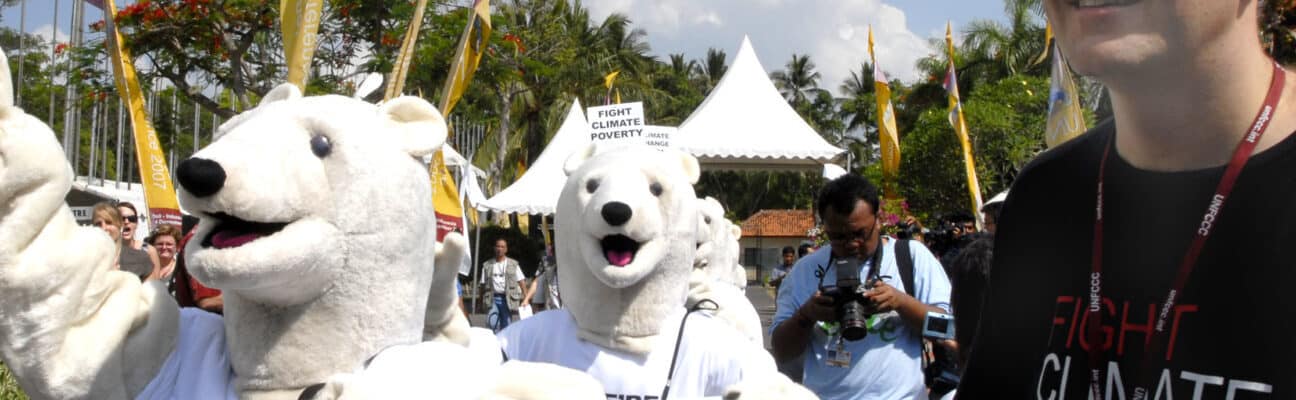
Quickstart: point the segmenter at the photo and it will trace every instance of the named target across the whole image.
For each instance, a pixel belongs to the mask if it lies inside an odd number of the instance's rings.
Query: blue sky
[[[665,58],[667,54],[683,53],[690,59],[700,59],[710,47],[724,49],[731,60],[744,34],[749,36],[763,66],[770,71],[781,69],[793,53],[809,54],[823,76],[821,86],[834,90],[846,76],[868,57],[866,48],[867,26],[872,25],[875,31],[879,63],[890,76],[908,81],[918,78],[912,63],[930,52],[926,39],[932,37],[942,37],[946,20],[952,21],[956,29],[977,18],[1003,20],[1003,0],[583,0],[595,18],[602,18],[612,12],[627,14],[636,25],[648,31],[648,41],[656,55]],[[27,31],[49,37],[54,4],[59,2],[60,24],[58,40],[66,40],[72,0],[27,0]],[[1,10],[4,25],[17,28],[19,23],[19,6],[15,6]],[[102,19],[102,14],[92,6],[87,6],[86,23]]]

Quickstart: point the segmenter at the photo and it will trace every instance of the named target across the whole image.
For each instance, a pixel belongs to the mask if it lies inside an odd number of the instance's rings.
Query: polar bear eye
[[[707,216],[704,217],[704,222],[709,225],[710,223],[711,225],[712,221],[711,217]]]
[[[594,179],[589,179],[586,184],[586,188],[587,192],[592,194],[593,193],[598,190],[599,184],[598,180]]]
[[[312,151],[317,157],[322,158],[330,154],[331,150],[331,143],[327,136],[321,135],[312,136],[310,143]]]
[[[663,193],[663,188],[661,184],[655,182],[651,184],[649,188],[651,193],[655,196],[659,196]]]

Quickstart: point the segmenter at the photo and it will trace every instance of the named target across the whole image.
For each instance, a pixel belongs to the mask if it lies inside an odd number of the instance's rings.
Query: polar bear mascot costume
[[[720,282],[729,283],[744,292],[747,285],[746,269],[738,262],[741,248],[739,243],[742,233],[741,228],[726,218],[724,206],[717,200],[711,197],[698,198],[698,246],[694,274],[705,273],[708,279]]]
[[[190,308],[179,309],[160,281],[141,282],[129,273],[115,270],[116,247],[101,229],[78,227],[63,199],[71,187],[72,172],[51,129],[13,105],[8,65],[0,52],[0,252],[0,356],[33,399],[309,399],[323,388],[340,389],[348,371],[366,371],[367,360],[383,366],[390,357],[376,357],[384,349],[419,344],[429,314],[439,323],[450,320],[428,309],[433,279],[435,217],[429,205],[431,189],[425,168],[415,159],[442,144],[447,129],[437,109],[417,98],[400,98],[378,106],[339,96],[304,97],[288,84],[270,91],[259,106],[224,123],[212,144],[178,167],[181,204],[202,219],[186,251],[188,268],[198,280],[225,291],[225,317]],[[451,332],[427,349],[425,363],[455,366],[451,375],[424,374],[424,382],[436,383],[438,398],[515,398],[490,393],[520,391],[503,383],[511,371],[534,371],[527,366],[500,368],[460,344],[469,333]],[[462,238],[448,237],[440,256],[456,259],[465,251]],[[337,398],[398,398],[410,396],[369,396],[359,384],[353,396],[336,390]],[[541,369],[568,378],[565,370]]]
[[[689,291],[686,306],[690,309],[705,301],[715,304],[710,312],[754,342],[763,345],[763,333],[758,313],[734,279],[735,275],[741,273],[745,284],[745,269],[737,263],[738,239],[741,235],[741,229],[724,217],[724,207],[714,197],[698,198],[698,243],[695,262],[689,280]]]
[[[569,157],[564,168],[569,175],[556,207],[555,227],[560,284],[564,291],[564,309],[542,312],[509,327],[498,335],[506,357],[515,360],[552,363],[586,372],[602,383],[607,399],[645,399],[752,398],[758,394],[772,398],[811,398],[815,397],[777,372],[769,353],[728,326],[705,313],[688,311],[685,305],[696,246],[697,202],[692,186],[699,177],[699,165],[693,156],[673,150],[658,151],[647,147],[627,146],[599,152],[597,146],[590,146]],[[734,386],[746,382],[756,387]]]

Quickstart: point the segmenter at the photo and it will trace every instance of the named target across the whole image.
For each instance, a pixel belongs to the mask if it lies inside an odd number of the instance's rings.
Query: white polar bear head
[[[178,165],[179,199],[184,208],[201,218],[194,238],[185,249],[188,269],[201,282],[224,291],[226,327],[240,390],[293,390],[325,380],[332,373],[352,370],[358,363],[389,345],[420,342],[429,285],[432,281],[436,220],[430,205],[432,191],[426,168],[415,158],[431,153],[446,140],[446,124],[436,108],[419,98],[401,97],[378,106],[342,96],[303,97],[294,85],[282,85],[267,94],[260,105],[223,123],[213,143]]]
[[[746,287],[745,276],[740,282],[734,277],[738,274],[734,269],[742,269],[738,264],[740,248],[741,228],[727,219],[723,205],[717,200],[711,197],[697,199],[699,216],[698,227],[699,234],[706,237],[698,237],[697,258],[694,263],[696,270],[694,279],[705,277],[709,279],[732,283],[737,286]]]
[[[683,307],[687,291],[688,274],[693,264],[697,222],[696,199],[692,186],[699,177],[698,163],[693,156],[675,150],[661,151],[644,147],[622,147],[595,155],[595,147],[591,146],[569,157],[564,168],[569,176],[559,198],[555,218],[556,242],[561,244],[558,249],[559,279],[564,292],[564,305],[571,310],[583,339],[604,346],[637,353],[646,351],[646,345],[658,332],[661,319]]]

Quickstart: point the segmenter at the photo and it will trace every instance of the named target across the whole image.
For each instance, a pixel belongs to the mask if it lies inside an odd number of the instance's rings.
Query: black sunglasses
[[[133,223],[137,223],[139,219],[140,218],[136,215],[133,215],[129,216],[124,216],[123,218],[127,221]]]

